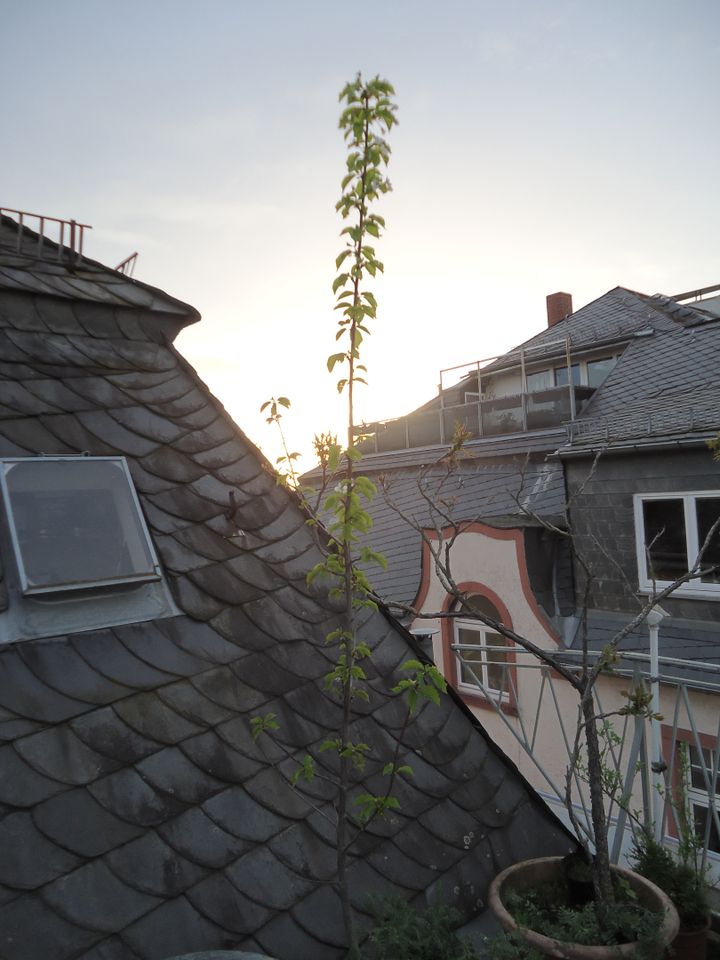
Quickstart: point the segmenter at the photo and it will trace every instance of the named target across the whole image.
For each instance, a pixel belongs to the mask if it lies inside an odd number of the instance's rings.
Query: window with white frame
[[[679,494],[635,495],[634,502],[637,557],[641,590],[663,589],[692,569],[701,552],[700,575],[678,587],[677,594],[710,598],[720,597],[720,530],[716,526],[720,516],[720,490]]]
[[[693,820],[695,831],[702,846],[707,845],[709,851],[720,853],[720,835],[718,829],[718,811],[715,805],[720,779],[717,767],[718,758],[710,748],[697,746],[691,743],[681,743],[681,747],[685,752],[682,766],[685,771],[685,786],[688,808],[687,814]]]
[[[465,648],[458,651],[459,655],[458,672],[458,685],[462,691],[485,694],[505,700],[509,700],[508,651],[491,648],[506,647],[506,641],[503,636],[479,621],[460,616],[454,622],[454,641]],[[479,594],[470,595],[458,608],[477,611],[501,623],[500,613],[488,598]]]

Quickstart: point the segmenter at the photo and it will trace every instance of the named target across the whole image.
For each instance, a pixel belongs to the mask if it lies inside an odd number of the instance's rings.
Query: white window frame
[[[685,525],[687,569],[693,565],[700,549],[695,504],[698,499],[720,499],[720,490],[703,490],[688,492],[671,492],[647,494],[635,494],[633,498],[636,548],[640,592],[652,594],[654,590],[662,590],[674,581],[658,580],[653,581],[649,574],[645,544],[643,503],[649,501],[660,501],[681,500],[683,504]],[[673,596],[692,597],[699,599],[720,600],[720,583],[703,583],[699,577],[681,585],[673,592]]]
[[[684,772],[684,782],[683,786],[687,803],[687,814],[695,820],[695,808],[701,808],[705,810],[708,817],[713,817],[712,807],[708,787],[712,788],[712,781],[717,778],[718,774],[713,778],[713,764],[717,763],[717,757],[711,748],[702,746],[698,755],[698,747],[695,743],[685,740],[678,740],[677,745],[684,755],[681,767]],[[703,769],[704,766],[703,787],[698,786],[693,783],[692,774],[693,768]],[[715,858],[720,857],[720,851],[708,846],[708,856]],[[699,843],[704,846],[705,837],[698,835]],[[713,802],[717,804],[717,794]],[[692,763],[698,759],[701,763]],[[711,827],[710,839],[713,836]]]
[[[481,660],[464,661],[463,654],[468,651],[457,650],[457,686],[463,692],[489,697],[499,702],[510,703],[509,679],[508,689],[504,690],[492,686],[489,681],[487,653],[486,649],[480,649]],[[461,643],[460,636],[460,629],[468,630],[480,635],[478,643],[479,648],[505,646],[501,635],[488,626],[476,620],[458,618],[453,621],[453,639],[456,644]],[[484,690],[472,681],[464,681],[462,671],[463,666],[480,673]],[[508,646],[505,660],[504,677],[509,678],[511,666],[509,658],[510,649]]]

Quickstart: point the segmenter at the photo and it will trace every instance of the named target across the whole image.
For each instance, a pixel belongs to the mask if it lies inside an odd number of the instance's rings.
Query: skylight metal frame
[[[110,456],[92,457],[81,455],[64,456],[10,457],[0,457],[0,490],[5,510],[7,525],[23,596],[32,599],[40,599],[53,595],[75,595],[80,591],[95,591],[102,588],[144,584],[164,580],[152,538],[149,532],[125,456]],[[39,462],[108,462],[118,465],[122,471],[139,530],[149,554],[152,570],[142,573],[82,581],[36,586],[30,582],[23,556],[12,504],[11,493],[7,481],[7,466],[15,464],[30,464]]]

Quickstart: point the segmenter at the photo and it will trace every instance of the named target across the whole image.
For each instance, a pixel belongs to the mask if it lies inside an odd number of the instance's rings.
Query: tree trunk
[[[604,922],[603,914],[607,916],[614,902],[614,897],[611,874],[602,775],[602,760],[595,717],[595,710],[591,687],[583,690],[581,703],[585,727],[585,734],[588,756],[588,777],[595,848],[595,857],[592,871],[596,902],[600,908],[600,921]]]

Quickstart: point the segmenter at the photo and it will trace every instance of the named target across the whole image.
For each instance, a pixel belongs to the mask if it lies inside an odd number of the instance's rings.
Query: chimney
[[[572,295],[564,292],[557,292],[546,297],[548,327],[552,327],[562,320],[571,315],[573,311],[572,304]]]

